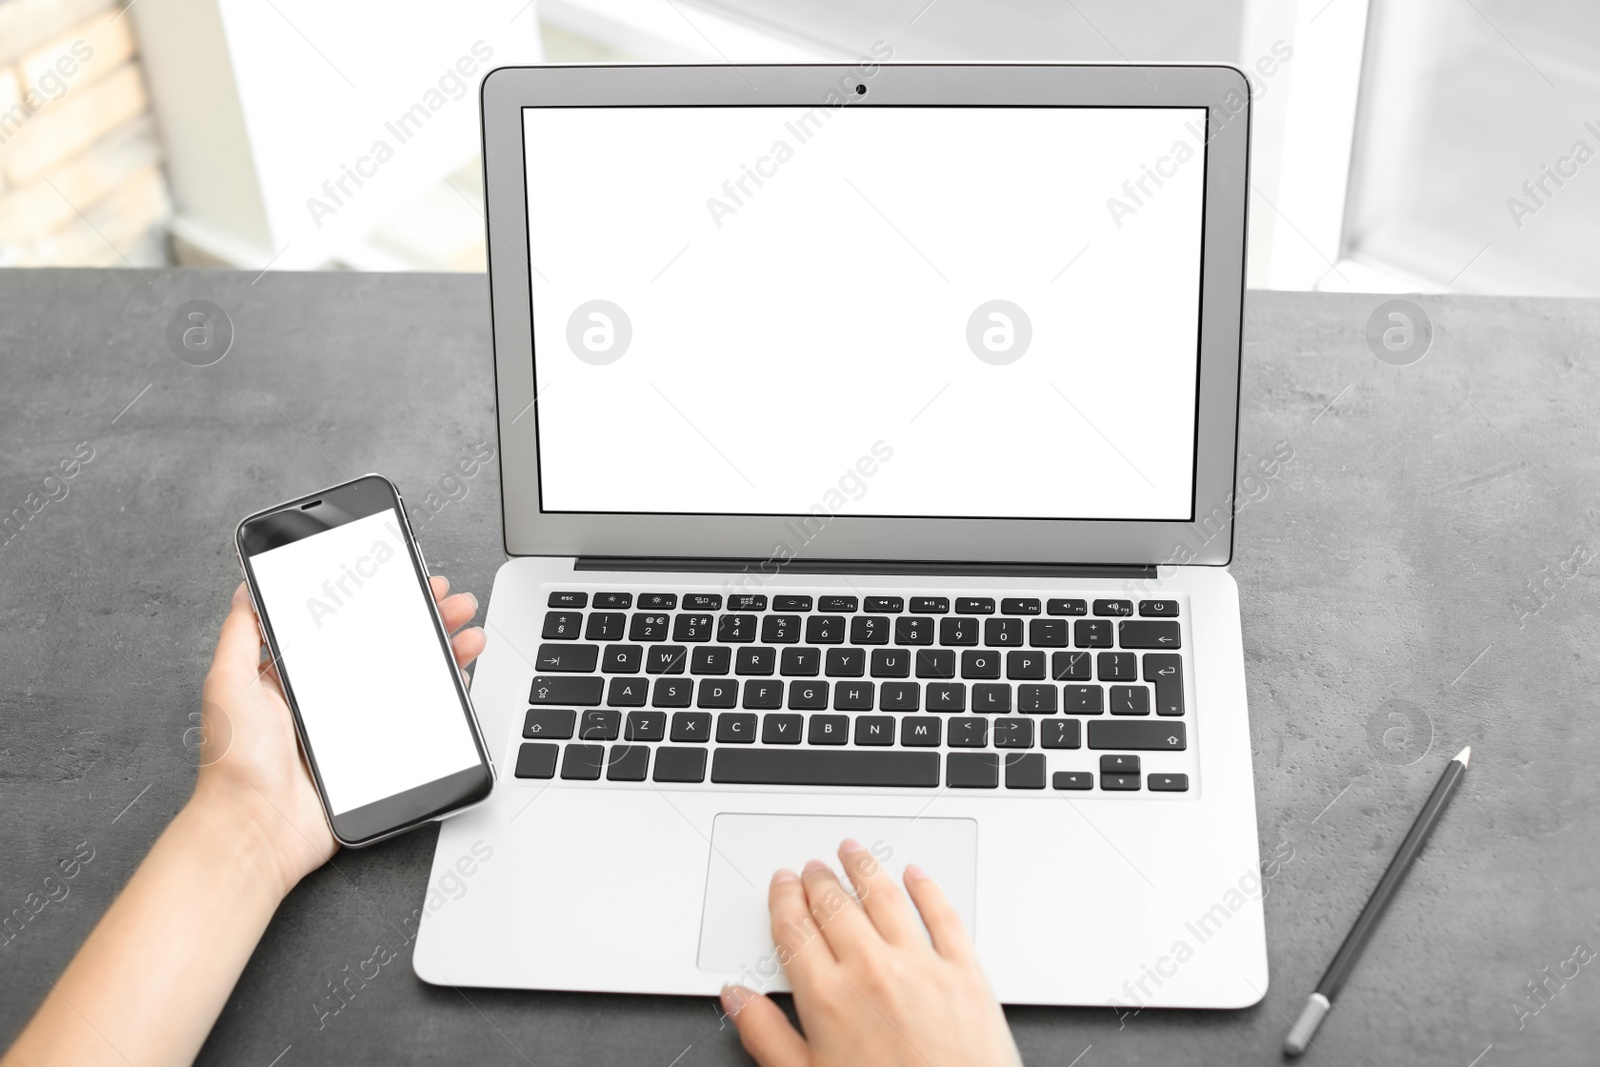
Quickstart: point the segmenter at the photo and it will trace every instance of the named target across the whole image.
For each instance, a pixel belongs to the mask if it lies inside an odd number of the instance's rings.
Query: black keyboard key
[[[699,682],[696,706],[705,709],[723,709],[735,707],[739,683],[731,679],[715,678],[702,678]]]
[[[1108,648],[1112,646],[1112,633],[1109,620],[1100,619],[1085,619],[1075,623],[1075,644],[1080,648]]]
[[[1057,681],[1086,681],[1092,678],[1093,661],[1091,653],[1078,651],[1067,652],[1059,651],[1052,654],[1051,677]]]
[[[529,743],[520,745],[514,772],[516,778],[551,779],[555,773],[560,746],[553,744],[535,744]]]
[[[1042,651],[1032,650],[1014,650],[1006,654],[1006,677],[1013,680],[1043,680],[1046,676],[1046,657]]]
[[[645,782],[650,750],[647,746],[621,744],[612,747],[609,753],[606,777],[609,781]]]
[[[861,677],[865,675],[866,665],[866,650],[858,648],[835,648],[827,650],[825,661],[825,674],[830,677]]]
[[[1182,716],[1185,710],[1181,657],[1176,654],[1165,654],[1149,653],[1144,656],[1144,681],[1155,683],[1155,713],[1164,716]]]
[[[949,613],[950,608],[949,598],[944,597],[930,597],[924,596],[910,598],[910,611],[919,614],[936,615]]]
[[[1175,650],[1181,647],[1180,626],[1176,621],[1135,620],[1119,623],[1119,642],[1121,647],[1127,649],[1152,649]]]
[[[710,740],[711,734],[712,718],[710,714],[705,712],[680,712],[672,715],[670,739],[674,742],[706,742]]]
[[[777,654],[775,649],[764,647],[745,647],[738,650],[736,673],[741,676],[770,676],[775,672],[777,664]]]
[[[895,741],[896,720],[893,716],[873,715],[866,715],[855,718],[855,743],[860,746],[892,746]]]
[[[1094,614],[1098,616],[1129,616],[1133,614],[1133,606],[1130,601],[1117,599],[1098,599],[1093,602]]]
[[[763,744],[799,744],[802,739],[804,727],[804,717],[799,714],[767,714],[763,720],[761,740]]]
[[[1049,615],[1056,616],[1081,616],[1087,614],[1087,602],[1081,599],[1059,598],[1054,598],[1047,601],[1046,609]]]
[[[746,614],[725,614],[718,617],[717,640],[723,643],[748,643],[756,640],[757,624],[757,616]]]
[[[915,712],[920,709],[920,685],[915,682],[885,682],[880,686],[879,710]]]
[[[578,731],[579,739],[585,741],[614,741],[620,734],[622,712],[603,709],[591,709],[584,712],[579,724]]]
[[[722,607],[723,599],[720,594],[686,594],[683,599],[683,609],[690,611],[719,611]]]
[[[993,724],[994,746],[998,748],[1032,748],[1034,741],[1034,720],[1022,718],[1004,716],[994,719]],[[1060,722],[1077,720],[1054,720]]]
[[[1110,719],[1088,723],[1088,744],[1091,749],[1131,751],[1178,751],[1187,749],[1185,723],[1154,720],[1146,721]]]
[[[729,673],[732,661],[732,649],[721,646],[698,646],[692,650],[690,658],[690,673],[696,675],[725,675]]]
[[[937,747],[941,744],[942,721],[938,716],[926,715],[908,715],[901,718],[901,745],[908,747]]]
[[[596,592],[593,598],[593,604],[594,608],[619,609],[627,609],[633,606],[633,594],[625,592]]]
[[[1018,647],[1022,645],[1024,633],[1023,620],[1015,618],[995,618],[985,620],[984,631],[984,643],[991,647]]]
[[[538,671],[589,673],[595,671],[600,651],[598,645],[546,643],[539,646],[534,666]]]
[[[706,614],[680,614],[675,619],[672,637],[673,641],[686,642],[705,642],[712,639],[714,628],[713,616]]]
[[[638,599],[638,607],[645,611],[664,611],[676,609],[678,605],[677,595],[670,593],[646,593],[640,595]]]
[[[843,745],[847,743],[849,732],[849,717],[840,715],[811,715],[809,725],[808,740],[811,745]]]
[[[1098,685],[1076,685],[1070,684],[1064,687],[1064,710],[1067,714],[1096,715],[1103,714],[1103,688]]]
[[[1112,686],[1110,693],[1110,711],[1112,715],[1141,716],[1150,714],[1149,690],[1142,686]]]
[[[996,679],[1001,676],[1002,656],[999,652],[987,650],[968,650],[961,654],[961,673],[963,678]]]
[[[655,679],[652,690],[652,706],[659,708],[685,708],[690,705],[694,683],[688,679],[665,677]]]
[[[1029,789],[1044,790],[1046,782],[1046,762],[1043,754],[1033,753],[1029,754],[1007,753],[1005,757],[1005,784],[1008,789]]]
[[[780,674],[789,677],[815,677],[821,672],[821,651],[814,648],[789,648],[782,651],[780,663]]]
[[[529,704],[538,705],[559,705],[592,706],[600,704],[605,682],[600,677],[586,677],[535,675],[530,688]]]
[[[581,612],[551,611],[546,614],[542,634],[543,639],[578,640],[581,634],[581,625],[583,616]]]
[[[1040,721],[1041,731],[1041,743],[1044,748],[1065,749],[1077,749],[1081,747],[1081,721],[1070,718],[1055,718]]]
[[[570,744],[565,747],[560,776],[566,780],[599,780],[604,759],[605,749],[603,745]]]
[[[668,638],[671,617],[665,614],[637,613],[631,617],[628,638],[632,641],[664,641]]]
[[[1011,712],[1011,685],[1003,683],[979,683],[972,686],[972,711],[976,713],[993,714]]]
[[[855,596],[826,596],[819,598],[819,610],[826,612],[852,613],[857,610],[858,602]]]
[[[1109,754],[1100,756],[1099,765],[1099,773],[1138,773],[1141,769],[1141,761],[1139,756],[1124,754]]]
[[[1139,604],[1139,615],[1146,617],[1175,618],[1179,613],[1179,606],[1176,600],[1142,600]]]
[[[819,681],[805,681],[797,680],[789,683],[788,707],[792,710],[826,710],[830,691],[828,683]]]
[[[935,634],[935,620],[930,617],[916,616],[910,616],[894,619],[895,642],[900,645],[917,646],[932,645]]]
[[[531,708],[526,713],[522,737],[557,740],[566,740],[572,738],[576,714],[574,709],[553,709]]]
[[[662,747],[657,750],[653,780],[659,782],[702,783],[705,779],[707,752],[702,748]]]
[[[973,615],[986,615],[993,614],[995,610],[995,602],[993,598],[983,597],[956,597],[955,602],[955,610],[958,614]]]
[[[782,707],[784,686],[781,681],[774,679],[750,679],[745,683],[743,701],[742,705],[745,709],[774,710]]]
[[[580,609],[586,607],[588,603],[588,594],[584,592],[565,592],[558,591],[550,593],[548,603],[549,608],[573,608]]]
[[[926,710],[932,712],[959,712],[965,710],[966,686],[959,682],[929,682],[926,691]]]
[[[999,788],[999,753],[948,753],[946,760],[946,783],[949,788]]]
[[[904,611],[904,603],[903,598],[895,596],[873,596],[864,598],[864,611],[878,613],[898,613]]]
[[[590,615],[585,630],[585,639],[591,641],[610,641],[619,640],[624,636],[626,625],[626,616],[619,612],[595,612]]]
[[[818,615],[807,618],[805,632],[807,644],[840,644],[844,642],[846,634],[846,622],[842,615]]]
[[[813,786],[876,787],[913,787],[936,788],[939,783],[939,759],[937,753],[850,749],[830,751],[809,749],[728,748],[715,750],[710,777],[713,782],[725,784],[763,784]]]
[[[895,648],[884,648],[872,650],[870,672],[873,678],[906,678],[910,676],[912,653],[909,649]]]
[[[1098,654],[1098,678],[1102,681],[1130,681],[1137,680],[1138,673],[1137,654],[1125,652],[1103,652]]]
[[[643,659],[643,645],[608,645],[602,659],[601,670],[607,674],[628,673],[637,673],[642,669]]]
[[[1055,686],[1044,684],[1024,684],[1018,686],[1017,700],[1018,711],[1033,714],[1054,714],[1058,709],[1058,694]]]
[[[888,644],[891,632],[891,621],[880,616],[864,615],[851,619],[850,632],[850,643],[857,645],[883,645]]]
[[[654,675],[667,674],[683,674],[686,668],[688,659],[687,649],[680,645],[656,645],[650,647],[646,655],[646,673]]]
[[[789,644],[798,643],[802,636],[802,625],[799,615],[770,615],[763,619],[760,638],[762,642],[770,644]]]
[[[1060,619],[1034,619],[1029,622],[1029,643],[1035,647],[1054,648],[1063,648],[1067,646],[1069,637],[1067,621]]]
[[[641,677],[616,677],[611,680],[606,703],[618,707],[641,707],[645,704],[648,692],[648,679]]]
[[[723,713],[717,717],[717,730],[716,739],[718,743],[752,743],[756,740],[757,716],[746,712]]]
[[[1172,792],[1186,792],[1188,788],[1188,774],[1149,774],[1147,778],[1148,787],[1151,791]]]
[[[956,675],[956,661],[954,651],[945,649],[917,649],[915,658],[917,678],[953,679]]]
[[[948,745],[953,748],[982,748],[988,745],[989,720],[983,717],[971,716],[956,716],[949,719],[948,734]]]
[[[772,604],[773,610],[779,612],[807,612],[811,610],[813,602],[811,596],[774,596]]]
[[[766,595],[760,594],[737,594],[729,596],[728,609],[735,612],[758,612],[767,610],[768,599]]]
[[[634,711],[627,714],[624,727],[624,738],[628,741],[662,741],[665,736],[667,719],[665,711]]]
[[[875,692],[874,683],[863,681],[842,681],[834,683],[834,709],[846,711],[866,711],[872,709]]]
[[[1137,791],[1141,788],[1139,774],[1104,774],[1100,776],[1101,786],[1102,791]]]
[[[980,620],[958,616],[939,619],[939,643],[946,646],[976,646],[980,641]]]
[[[1038,616],[1042,610],[1040,599],[1035,598],[1002,598],[1000,608],[1002,615],[1025,616]]]
[[[1052,776],[1052,787],[1057,790],[1088,790],[1092,788],[1093,776],[1087,772],[1063,772],[1057,771]]]

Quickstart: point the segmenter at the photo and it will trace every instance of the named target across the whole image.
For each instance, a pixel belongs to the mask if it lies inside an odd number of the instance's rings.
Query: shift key
[[[1088,723],[1088,747],[1092,749],[1130,751],[1171,751],[1186,750],[1186,724],[1179,722],[1111,720],[1107,721],[1092,721]]]
[[[535,675],[530,690],[529,703],[537,705],[595,706],[602,702],[604,679],[600,677],[584,677]]]

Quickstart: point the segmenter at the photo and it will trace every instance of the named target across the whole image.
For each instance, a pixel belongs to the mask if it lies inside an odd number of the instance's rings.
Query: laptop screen
[[[1193,515],[1206,127],[1205,108],[1111,107],[910,107],[855,104],[841,107],[529,107],[524,112],[536,412],[541,507],[544,512],[918,517],[1190,520]]]

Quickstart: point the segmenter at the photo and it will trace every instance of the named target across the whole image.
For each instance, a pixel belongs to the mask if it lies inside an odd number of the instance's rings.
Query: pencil
[[[1403,879],[1447,807],[1465,773],[1472,751],[1468,746],[1451,759],[1371,896],[1285,1039],[1284,1052],[1291,1057],[1299,1056],[1308,1048],[1317,1029],[1328,1012]]]

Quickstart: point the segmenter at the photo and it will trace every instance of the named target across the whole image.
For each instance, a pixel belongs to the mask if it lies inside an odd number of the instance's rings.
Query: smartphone
[[[305,757],[335,838],[347,847],[365,846],[478,803],[489,795],[495,778],[494,768],[428,582],[426,565],[406,518],[403,498],[388,479],[372,474],[245,517],[236,531],[237,549],[255,611],[290,708]]]

